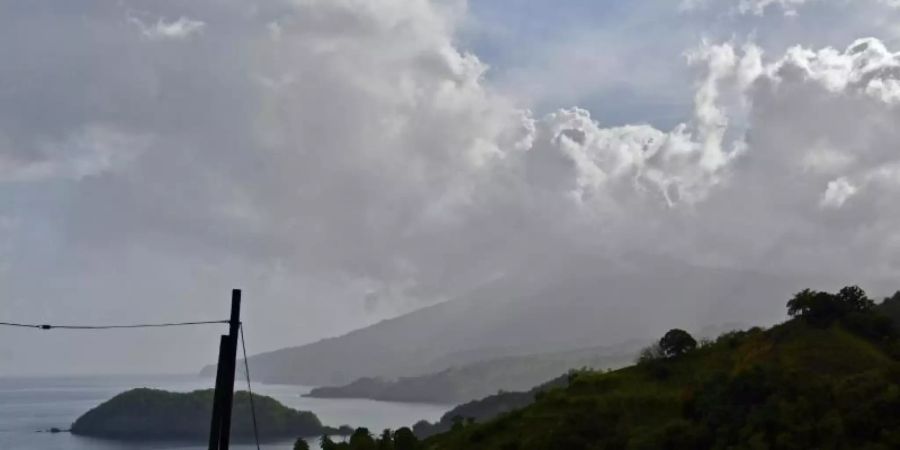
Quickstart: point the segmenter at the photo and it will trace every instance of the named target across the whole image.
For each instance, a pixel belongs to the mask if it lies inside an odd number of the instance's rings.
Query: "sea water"
[[[76,436],[66,433],[47,433],[50,428],[68,429],[78,416],[121,392],[134,388],[145,387],[181,392],[212,388],[214,380],[196,376],[83,376],[79,377],[34,377],[0,378],[0,450],[122,450],[126,449],[191,450],[206,449],[205,443],[190,445],[167,443],[138,444],[101,440]],[[434,421],[453,406],[386,402],[357,399],[322,399],[302,397],[312,388],[300,386],[254,384],[253,392],[273,397],[293,409],[313,411],[324,424],[332,426],[347,424],[355,427],[364,426],[375,434],[386,428],[409,426],[422,419]],[[292,445],[291,441],[261,446],[268,450],[289,450]],[[256,446],[232,445],[233,449],[248,450]],[[246,385],[238,381],[235,389],[245,389]]]

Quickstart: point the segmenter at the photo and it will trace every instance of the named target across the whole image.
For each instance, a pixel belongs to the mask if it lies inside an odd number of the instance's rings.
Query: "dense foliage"
[[[659,346],[665,356],[670,357],[677,357],[694,350],[697,346],[697,341],[686,331],[679,329],[673,329],[666,333],[659,341]]]
[[[390,430],[384,430],[381,435],[377,437],[373,436],[369,430],[365,428],[357,428],[350,436],[348,442],[335,442],[329,435],[323,435],[319,441],[321,450],[421,450],[422,448],[420,441],[409,428],[404,427],[393,432]]]
[[[208,439],[213,399],[213,390],[204,390],[187,393],[176,393],[143,388],[128,391],[118,395],[81,416],[73,424],[71,430],[74,434],[122,440],[177,440],[200,441]],[[253,398],[261,438],[268,440],[318,435],[336,431],[322,425],[314,413],[290,409],[270,397],[253,394]],[[234,395],[231,433],[234,440],[246,440],[253,436],[250,408],[249,394],[241,390]]]
[[[679,332],[677,351],[664,351],[661,344],[656,346],[657,354],[631,367],[609,373],[583,372],[572,375],[569,385],[539,394],[531,405],[482,424],[461,422],[449,432],[429,438],[424,444],[426,449],[574,449],[900,449],[900,354],[893,322],[881,313],[888,302],[878,306],[860,289],[852,286],[835,293],[802,291],[787,304],[792,321],[770,328],[728,333],[713,341],[693,345]]]

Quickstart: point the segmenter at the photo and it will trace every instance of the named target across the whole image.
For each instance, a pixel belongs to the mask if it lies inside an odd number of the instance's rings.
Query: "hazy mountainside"
[[[74,422],[71,429],[72,434],[111,439],[138,441],[171,440],[204,441],[209,438],[210,418],[213,402],[213,390],[204,390],[187,393],[176,393],[159,390],[142,388],[124,392],[85,413]],[[272,398],[254,394],[253,398],[260,439],[270,440],[303,436],[317,436],[327,433],[339,433],[337,429],[323,426],[315,414],[307,411],[297,411],[287,407]],[[238,391],[234,398],[231,434],[235,440],[249,440],[253,435],[248,392]]]
[[[720,449],[743,448],[800,449],[819,448],[842,449],[900,449],[900,344],[896,324],[865,301],[845,309],[820,293],[800,294],[792,309],[793,320],[765,331],[758,328],[725,334],[712,343],[684,345],[677,354],[646,352],[639,364],[613,372],[577,372],[555,381],[553,386],[527,394],[503,394],[459,408],[447,414],[437,428],[451,431],[430,438],[422,448],[447,450],[462,449]],[[418,432],[428,434],[429,425],[417,425]],[[484,423],[467,422],[466,417],[475,417]]]
[[[323,398],[364,398],[386,401],[443,403],[462,403],[488,396],[499,391],[526,391],[571,369],[587,367],[598,369],[619,367],[630,364],[639,349],[639,342],[613,347],[592,348],[575,351],[523,356],[504,357],[451,368],[436,373],[414,377],[404,377],[394,380],[378,378],[363,378],[344,386],[315,388],[307,396]]]
[[[613,266],[607,262],[584,258],[577,260],[539,262],[553,268],[532,272],[525,270],[500,278],[459,298],[429,307],[334,338],[253,356],[250,360],[254,379],[265,382],[316,385],[340,385],[365,377],[385,377],[416,376],[489,359],[586,348],[654,336],[673,323],[688,329],[698,329],[711,324],[734,321],[769,322],[772,310],[781,310],[770,299],[784,299],[803,285],[771,276],[674,264],[620,262]]]

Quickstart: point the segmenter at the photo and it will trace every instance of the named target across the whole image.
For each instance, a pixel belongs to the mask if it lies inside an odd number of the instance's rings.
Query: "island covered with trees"
[[[209,436],[210,417],[214,396],[212,390],[200,390],[188,393],[177,393],[153,389],[141,388],[127,391],[116,396],[84,414],[73,423],[71,430],[72,434],[110,439],[136,441],[206,441]],[[252,394],[261,439],[268,441],[291,439],[301,436],[312,436],[346,434],[351,430],[346,427],[337,429],[323,425],[313,412],[299,411],[287,407],[270,397]],[[243,390],[234,394],[231,434],[235,441],[245,441],[253,438],[253,426],[250,408],[250,395]]]

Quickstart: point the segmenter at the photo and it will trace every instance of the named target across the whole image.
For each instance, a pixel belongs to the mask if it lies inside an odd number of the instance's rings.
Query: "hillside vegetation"
[[[433,423],[424,420],[420,421],[412,427],[417,437],[424,438],[449,431],[463,422],[485,422],[508,412],[523,408],[533,403],[536,397],[543,391],[566,386],[568,382],[569,375],[563,375],[523,392],[499,392],[481,399],[465,403],[457,406],[442,415],[438,421]]]
[[[439,449],[817,449],[900,449],[900,349],[893,321],[882,314],[899,297],[895,296],[878,307],[857,288],[846,288],[835,294],[803,290],[787,304],[792,321],[770,328],[728,333],[711,342],[698,343],[679,334],[644,352],[639,364],[618,371],[572,373],[566,386],[537,393],[532,404],[481,424],[459,419],[451,431],[429,438],[422,448]]]
[[[213,390],[202,390],[189,393],[176,393],[152,389],[141,388],[128,391],[116,396],[84,414],[73,423],[71,430],[72,434],[120,440],[141,441],[169,440],[202,441],[208,440],[213,398]],[[253,394],[253,398],[261,439],[270,440],[338,433],[335,429],[323,426],[313,412],[292,410],[270,397]],[[234,440],[246,440],[253,437],[249,397],[248,392],[238,391],[234,397],[231,434]]]

